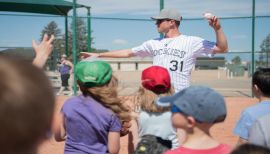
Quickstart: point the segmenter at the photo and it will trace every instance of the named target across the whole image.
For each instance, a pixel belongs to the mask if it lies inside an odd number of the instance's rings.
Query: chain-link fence
[[[0,53],[12,52],[14,54],[22,55],[26,57],[33,58],[34,53],[31,47],[31,39],[40,40],[41,31],[52,21],[56,22],[62,34],[57,37],[62,41],[54,51],[48,62],[48,69],[53,71],[57,69],[57,63],[61,54],[65,52],[65,17],[60,16],[56,16],[10,13],[1,13],[0,18],[1,22],[0,29],[2,32],[2,41],[0,41]],[[252,16],[245,16],[243,17],[220,17],[223,29],[228,39],[229,47],[229,52],[225,54],[216,54],[217,61],[212,61],[210,66],[216,66],[213,80],[218,80],[225,79],[219,84],[224,85],[228,82],[227,80],[238,82],[239,79],[243,79],[245,83],[240,89],[250,89],[250,80],[252,61]],[[109,50],[113,50],[131,48],[139,45],[143,42],[150,39],[160,37],[156,29],[155,22],[150,19],[142,18],[144,19],[109,17],[99,17],[91,16],[91,52],[105,52]],[[270,34],[270,16],[255,16],[255,32],[254,34],[255,40],[254,44],[255,48],[254,60],[255,68],[259,66],[269,67],[270,63],[269,58],[270,39],[268,35]],[[209,40],[215,41],[215,33],[209,26],[206,20],[202,18],[184,18],[180,26],[181,33],[188,35],[200,36]],[[78,27],[78,34],[84,36],[77,40],[78,47],[84,46],[76,52],[87,51],[88,20],[86,16],[81,15],[77,18],[83,22]],[[207,67],[203,61],[198,60],[197,65],[203,64],[203,66],[195,67],[201,69],[214,69]],[[71,31],[71,24],[72,18],[68,16],[68,30]],[[69,53],[71,53],[71,39],[69,39]],[[196,73],[200,70],[196,69],[193,76],[196,78]],[[197,79],[192,83],[196,84],[201,79]],[[214,86],[207,81],[210,86]],[[220,58],[224,59],[221,63]],[[134,63],[137,65],[139,60]],[[117,67],[120,69],[120,63]]]

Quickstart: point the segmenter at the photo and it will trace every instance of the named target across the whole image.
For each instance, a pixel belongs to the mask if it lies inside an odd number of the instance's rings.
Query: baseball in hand
[[[206,13],[203,13],[204,18],[207,19],[211,19],[214,15],[208,12],[204,12]]]

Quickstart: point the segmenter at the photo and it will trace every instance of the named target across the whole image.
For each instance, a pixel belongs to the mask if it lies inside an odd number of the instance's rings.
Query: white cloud
[[[125,45],[129,42],[127,40],[121,39],[115,39],[114,41],[113,39],[113,44],[120,45]]]

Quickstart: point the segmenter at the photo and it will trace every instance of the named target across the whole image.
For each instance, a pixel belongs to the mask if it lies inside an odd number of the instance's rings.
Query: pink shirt
[[[224,144],[221,144],[216,147],[209,149],[193,149],[182,147],[177,148],[177,149],[166,151],[165,154],[229,154],[231,152],[232,148],[228,145]]]

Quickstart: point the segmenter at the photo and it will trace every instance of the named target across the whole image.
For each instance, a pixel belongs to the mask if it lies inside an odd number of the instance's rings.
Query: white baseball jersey
[[[197,57],[202,55],[212,57],[213,55],[213,50],[216,44],[215,42],[211,42],[206,40],[199,37],[182,35],[174,38],[169,38],[155,39],[144,42],[143,44],[137,47],[132,48],[134,55],[142,57],[150,56],[153,57],[153,65],[161,66],[167,68],[170,74],[172,84],[174,87],[176,92],[182,90],[190,85],[190,79],[192,68],[194,67]]]

